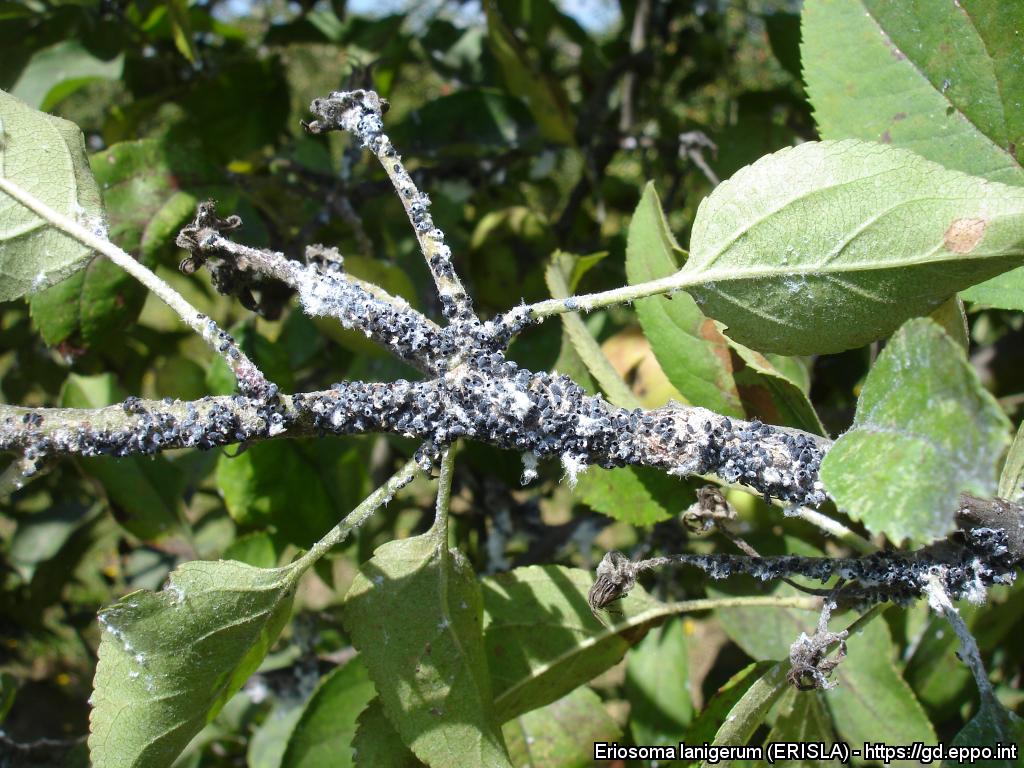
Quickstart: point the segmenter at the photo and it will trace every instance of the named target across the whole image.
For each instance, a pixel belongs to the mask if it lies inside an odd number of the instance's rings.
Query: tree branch
[[[471,301],[453,267],[451,250],[444,243],[444,233],[434,225],[430,212],[430,198],[425,194],[420,192],[402,163],[400,156],[383,130],[383,114],[388,108],[388,104],[372,91],[357,90],[348,92],[334,92],[326,99],[314,99],[309,109],[318,119],[306,125],[307,130],[315,134],[336,130],[347,131],[355,136],[376,155],[395,188],[402,202],[438,291],[444,315],[448,319],[470,324],[477,324]]]
[[[375,286],[371,286],[342,273],[340,259],[333,261],[331,270],[290,260],[280,253],[237,244],[221,233],[241,224],[237,216],[219,220],[212,200],[200,204],[194,221],[178,234],[177,244],[191,253],[193,262],[201,263],[211,256],[229,260],[233,269],[257,273],[277,279],[296,290],[306,314],[335,317],[347,328],[358,330],[399,357],[425,373],[437,374],[458,347],[451,332],[446,332],[400,299]],[[223,280],[215,281],[222,290],[231,288]]]
[[[608,467],[632,465],[656,467],[680,476],[711,473],[792,505],[818,504],[826,498],[817,473],[828,442],[816,436],[754,422],[735,421],[703,409],[672,405],[652,410],[616,408],[597,396],[588,396],[568,377],[528,371],[496,354],[481,353],[430,381],[382,383],[344,382],[329,390],[281,397],[274,403],[243,397],[209,397],[193,402],[128,400],[119,405],[96,410],[36,409],[0,405],[0,450],[14,451],[32,461],[65,455],[131,455],[187,447],[207,448],[280,436],[385,432],[426,439],[425,461],[434,461],[451,442],[461,437],[543,457],[558,456],[571,476],[593,464]]]

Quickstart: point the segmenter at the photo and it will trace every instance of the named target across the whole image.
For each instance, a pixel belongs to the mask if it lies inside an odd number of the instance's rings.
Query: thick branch
[[[388,432],[427,440],[426,459],[434,459],[450,442],[463,437],[538,456],[559,456],[571,477],[594,463],[606,467],[637,465],[656,467],[681,476],[711,473],[792,505],[817,504],[826,498],[817,473],[827,443],[817,437],[753,422],[734,421],[702,408],[665,407],[651,410],[616,408],[599,397],[588,396],[568,377],[525,371],[495,352],[464,361],[438,379],[422,382],[367,383],[348,382],[335,385],[332,390],[281,397],[276,404],[242,397],[209,397],[195,402],[134,400],[99,410],[39,409],[0,406],[0,450],[16,451],[32,461],[59,455],[129,455],[185,447],[206,448],[278,436]]]

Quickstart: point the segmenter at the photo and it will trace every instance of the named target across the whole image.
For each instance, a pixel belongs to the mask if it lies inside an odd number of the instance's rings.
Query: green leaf
[[[1024,6],[992,0],[969,0],[947,4],[895,3],[884,0],[807,0],[803,13],[803,59],[808,92],[823,139],[858,138],[899,145],[952,169],[1011,184],[1024,185],[1024,173],[1016,152],[1024,140],[1024,73],[1019,66],[1020,44],[1018,33],[1024,26]]]
[[[604,708],[598,695],[588,688],[581,687],[546,706],[521,715],[503,726],[503,730],[513,765],[524,768],[582,768],[593,765],[594,742],[614,742],[621,734],[621,730]]]
[[[148,540],[165,535],[180,527],[182,520],[180,511],[185,488],[185,474],[164,456],[130,456],[122,458],[102,457],[89,457],[75,459],[85,473],[95,478],[103,486],[114,517],[120,525],[137,537]],[[71,373],[65,382],[61,397],[61,407],[78,408],[99,408],[124,400],[124,392],[117,386],[113,373],[87,377]]]
[[[216,480],[230,515],[238,524],[249,527],[274,526],[281,535],[298,546],[307,547],[318,539],[339,520],[339,511],[353,508],[360,498],[365,474],[356,455],[339,442],[313,441],[283,441],[277,440],[253,445],[239,455],[221,454],[217,463]]]
[[[779,606],[770,608],[750,607],[719,608],[716,615],[726,633],[747,655],[756,660],[778,659],[788,657],[790,646],[801,633],[812,634],[817,618],[814,612],[791,607]],[[774,597],[789,597],[801,594],[794,588],[785,584],[780,584],[770,591]],[[709,588],[709,597],[731,597],[735,592]],[[743,588],[748,594],[750,588]],[[742,589],[737,585],[736,590]]]
[[[502,18],[502,12],[494,0],[486,0],[484,4],[490,47],[501,68],[508,91],[525,100],[531,111],[544,138],[558,144],[571,145],[575,143],[573,115],[566,95],[557,80],[537,71],[529,59],[525,48]]]
[[[825,435],[825,430],[806,392],[793,376],[783,372],[780,368],[788,366],[794,375],[799,373],[799,360],[772,355],[774,360],[739,343],[729,339],[730,346],[742,363],[734,368],[734,378],[745,410],[751,416],[755,416],[768,423],[790,426],[821,435]]]
[[[921,741],[927,744],[937,742],[935,731],[910,688],[900,675],[892,661],[896,652],[885,621],[876,620],[867,624],[862,631],[848,639],[848,654],[836,671],[834,677],[838,685],[823,694],[839,735],[850,744],[862,744],[866,742],[909,743]]]
[[[362,566],[347,595],[342,619],[378,690],[386,714],[412,752],[428,764],[498,766],[510,766],[495,710],[481,630],[482,604],[479,585],[469,563],[457,550],[449,550],[438,528],[426,534],[408,539],[391,541],[376,550],[372,559]]]
[[[196,62],[197,54],[195,49],[189,15],[189,0],[169,0],[166,4],[174,43],[179,52],[190,62]]]
[[[356,731],[357,718],[375,696],[375,689],[361,660],[357,657],[324,677],[303,709],[301,716],[291,733],[280,768],[347,768],[352,765],[352,741]]]
[[[684,741],[689,744],[701,745],[715,741],[716,736],[726,724],[729,716],[734,708],[751,688],[766,675],[773,672],[778,666],[778,662],[770,661],[762,661],[750,665],[734,675],[714,695],[688,729]]]
[[[199,188],[213,178],[214,170],[200,156],[152,139],[118,143],[90,158],[90,166],[101,189],[109,219],[110,239],[148,265],[152,265],[158,252],[172,243],[178,228],[194,213],[197,198],[179,191],[181,187]],[[146,296],[145,290],[137,281],[107,259],[96,256],[85,269],[31,299],[32,316],[46,343],[55,345],[67,340],[76,346],[91,346],[121,338],[116,331],[131,323],[138,315]],[[187,198],[187,205],[181,209],[179,196]]]
[[[159,768],[170,765],[193,736],[208,723],[257,667],[290,615],[293,590],[302,570],[298,565],[277,569],[261,569],[230,561],[196,561],[183,564],[171,574],[167,587],[157,593],[138,590],[100,612],[102,632],[92,698],[90,753],[95,768]]]
[[[629,647],[639,641],[649,628],[673,613],[671,606],[659,602],[637,586],[621,604],[622,614],[611,615],[606,626],[594,617],[587,603],[587,595],[595,576],[586,571],[558,566],[530,566],[485,579],[483,585],[486,616],[484,630],[487,653],[495,693],[494,700],[499,719],[504,721],[555,701],[608,669],[621,659]]]
[[[434,155],[453,158],[508,151],[512,148],[523,144],[528,135],[535,131],[533,118],[523,102],[503,90],[482,88],[461,88],[454,93],[432,99],[411,112],[389,131],[394,144],[417,156]]]
[[[12,675],[6,672],[0,672],[0,724],[2,724],[13,705],[17,693],[18,685],[16,678]]]
[[[954,340],[968,355],[970,347],[970,334],[965,310],[963,302],[959,296],[952,296],[928,316],[941,327],[952,340]]]
[[[682,621],[674,619],[650,631],[646,637],[630,650],[627,656],[625,685],[626,697],[630,704],[629,726],[634,742],[638,744],[673,744],[680,741],[693,715],[689,675],[688,644]]]
[[[1024,496],[1024,424],[1022,424],[1017,433],[1012,443],[1000,475],[998,487],[998,496],[1012,501],[1020,501]]]
[[[778,715],[772,728],[766,739],[765,744],[776,742],[795,742],[823,744],[829,747],[836,742],[831,718],[824,703],[820,692],[791,690],[780,702]],[[792,768],[816,768],[822,763],[818,760],[776,760],[774,764]]]
[[[89,260],[84,269],[30,298],[31,316],[44,341],[52,347],[68,340],[74,347],[89,347],[105,341],[121,340],[120,335],[111,333],[115,329],[125,327],[134,321],[140,311],[146,295],[145,289],[121,268],[105,258],[97,257]]]
[[[955,528],[954,517],[962,491],[985,497],[996,491],[996,464],[1007,445],[1010,425],[995,399],[984,389],[962,350],[931,320],[917,318],[904,325],[882,352],[864,383],[852,428],[837,440],[824,459],[819,475],[837,504],[875,533],[884,533],[894,540],[926,541],[939,538]]]
[[[981,307],[989,307],[1019,311],[1024,311],[1024,268],[1018,268],[997,276],[960,292],[962,299]]]
[[[699,207],[691,239],[691,256],[678,275],[678,284],[690,292],[707,315],[726,324],[731,337],[758,350],[786,354],[838,352],[886,336],[909,317],[929,313],[953,293],[1019,265],[1024,253],[1024,191],[945,169],[905,150],[851,140],[836,142],[809,142],[769,155],[723,182]]]
[[[303,711],[303,706],[294,704],[290,707],[279,701],[271,710],[264,721],[253,732],[249,739],[245,757],[247,768],[279,768],[290,736]]]
[[[106,232],[99,189],[90,171],[81,130],[70,122],[38,112],[7,93],[0,91],[0,174],[7,181],[31,193],[44,203],[96,231]],[[42,220],[34,213],[4,193],[0,194],[0,302],[38,291],[71,275],[91,257],[92,251]]]
[[[563,326],[576,351],[607,396],[608,400],[615,405],[625,408],[637,408],[641,406],[640,402],[604,354],[595,338],[591,335],[578,312],[562,313]],[[569,283],[575,271],[579,257],[560,251],[556,251],[545,271],[545,279],[553,298],[567,298],[572,290]]]
[[[837,729],[844,739],[852,744],[868,741],[888,741],[895,744],[902,733],[909,743],[914,740],[934,741],[934,732],[920,704],[893,664],[896,651],[885,622],[876,620],[864,626],[861,632],[849,638],[847,655],[832,676],[837,686],[823,694]],[[719,617],[727,633],[747,654],[756,659],[788,657],[789,647],[801,633],[811,633],[817,620],[813,614],[786,608],[766,609],[734,609],[722,610]],[[692,725],[686,741],[697,743],[709,738],[706,730],[696,734]],[[844,615],[834,620],[830,628],[834,631],[852,622],[852,618]],[[796,591],[785,585],[772,594],[783,595]]]
[[[1024,721],[1004,706],[992,695],[982,695],[979,710],[954,738],[951,746],[964,747],[990,747],[994,749],[997,745],[1020,745],[1024,740]],[[975,760],[970,764],[994,768],[1017,768],[1021,764],[1019,758],[1015,760],[1006,759],[998,760]],[[952,764],[963,764],[962,760]]]
[[[770,709],[787,688],[787,676],[789,660],[775,663],[767,668],[744,692],[729,711],[728,715],[717,731],[712,744],[717,745],[740,745],[748,743],[756,730],[764,721]]]
[[[66,98],[90,83],[99,80],[119,80],[122,75],[124,56],[120,54],[106,62],[90,54],[78,41],[67,40],[36,52],[11,89],[11,94],[33,107],[45,112],[49,111]]]
[[[57,556],[66,543],[94,517],[89,511],[76,504],[54,504],[46,508],[19,518],[7,551],[10,564],[26,582],[30,582],[39,566]]]
[[[799,80],[801,76],[800,45],[800,18],[797,14],[777,11],[763,16],[769,41],[772,52],[784,69]]]
[[[912,645],[913,653],[907,658],[903,675],[934,722],[941,722],[957,715],[966,693],[975,685],[968,668],[954,655],[958,649],[957,639],[946,618],[936,614],[929,614],[925,626]]]
[[[264,568],[272,568],[277,565],[278,557],[277,551],[271,536],[265,532],[260,531],[241,536],[234,540],[223,552],[223,559],[233,560],[257,567]]]
[[[649,468],[624,467],[609,469],[593,468],[579,476],[573,493],[591,508],[608,516],[637,526],[649,526],[671,517],[687,506],[694,498],[693,490],[689,485],[660,471]]]
[[[706,407],[724,415],[742,418],[744,413],[732,374],[733,368],[727,341],[713,322],[704,315],[689,295],[678,293],[671,297],[649,297],[636,302],[637,315],[658,361],[669,380],[692,405]],[[653,182],[648,182],[629,225],[626,258],[626,274],[631,285],[672,275],[686,259],[686,254],[680,249],[668,227]]]
[[[353,740],[353,753],[356,765],[360,768],[420,768],[424,766],[406,746],[385,713],[379,696],[374,697],[358,718],[356,734]]]

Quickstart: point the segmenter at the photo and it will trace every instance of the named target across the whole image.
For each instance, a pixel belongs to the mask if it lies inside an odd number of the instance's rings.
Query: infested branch
[[[195,221],[178,233],[177,244],[190,252],[192,270],[212,257],[224,263],[231,277],[220,277],[216,285],[225,293],[233,292],[234,276],[256,274],[279,280],[295,290],[306,313],[313,316],[335,317],[346,328],[360,331],[424,373],[436,374],[457,348],[453,334],[442,329],[409,306],[407,302],[344,274],[340,257],[329,259],[325,265],[305,264],[286,258],[283,254],[235,243],[224,236],[223,231],[236,227],[237,217],[218,219],[213,202],[200,203]]]
[[[329,97],[313,101],[309,109],[318,118],[305,126],[309,132],[316,134],[339,130],[351,133],[377,157],[395,188],[407,214],[437,289],[445,317],[451,320],[472,325],[480,323],[473,312],[472,301],[454,270],[451,250],[444,242],[444,232],[434,225],[430,212],[430,198],[418,189],[403,164],[400,156],[383,130],[383,115],[389,104],[372,91],[357,90],[349,92],[332,92]]]
[[[671,404],[658,409],[618,408],[599,396],[589,396],[567,376],[528,370],[507,359],[505,351],[516,333],[549,315],[599,307],[679,290],[695,278],[682,274],[589,296],[559,298],[515,309],[482,323],[452,265],[451,253],[429,213],[430,200],[418,190],[383,130],[382,116],[388,105],[371,91],[336,92],[310,105],[317,119],[306,127],[315,134],[340,129],[352,133],[379,158],[403,203],[435,283],[449,326],[440,327],[396,296],[344,274],[342,257],[332,249],[310,246],[305,263],[232,241],[226,234],[240,226],[238,216],[218,217],[212,202],[200,204],[195,220],[180,232],[177,243],[190,252],[181,267],[190,272],[208,263],[217,289],[253,306],[252,291],[273,280],[294,289],[306,314],[337,318],[344,327],[360,331],[427,376],[426,381],[381,383],[343,382],[321,391],[283,395],[255,367],[228,336],[124,252],[73,222],[68,231],[87,245],[111,256],[166,300],[223,355],[237,375],[242,395],[189,401],[128,399],[117,405],[95,410],[22,408],[0,404],[0,450],[18,453],[17,472],[28,476],[47,461],[65,456],[129,456],[182,448],[205,449],[282,437],[391,433],[423,441],[415,459],[422,467],[436,463],[460,437],[523,453],[526,483],[535,476],[536,461],[545,457],[558,457],[571,484],[589,467],[648,466],[682,477],[715,475],[725,484],[743,486],[812,522],[863,552],[871,552],[870,542],[813,509],[827,499],[818,471],[830,440],[796,430],[728,418],[703,408]],[[904,601],[922,596],[928,578],[941,571],[942,587],[953,597],[974,597],[991,584],[1011,580],[1024,551],[1017,506],[997,520],[984,509],[974,515],[956,539],[910,553],[871,553],[859,558],[761,557],[737,537],[731,537],[746,554],[678,554],[634,562],[617,552],[607,553],[590,597],[595,612],[627,594],[643,571],[666,566],[695,566],[717,579],[741,572],[767,581],[798,576],[825,581],[839,577],[844,583],[828,593],[848,602]]]
[[[66,455],[134,455],[187,447],[204,449],[274,437],[387,432],[426,440],[421,459],[432,462],[455,439],[466,438],[540,457],[559,457],[571,480],[589,466],[651,466],[681,476],[716,473],[729,482],[742,484],[762,495],[796,505],[821,503],[825,497],[817,474],[826,444],[820,438],[759,423],[734,421],[707,410],[673,405],[651,410],[615,408],[600,397],[589,396],[567,377],[524,370],[498,353],[480,353],[430,381],[381,383],[343,382],[326,391],[281,396],[273,402],[239,396],[209,397],[193,402],[127,400],[119,405],[96,410],[42,409],[0,406],[0,450],[14,451],[33,462]]]
[[[984,602],[987,587],[996,584],[1012,584],[1024,555],[1016,530],[1012,532],[1001,526],[1000,512],[994,512],[983,520],[961,514],[959,520],[963,528],[947,539],[913,551],[878,552],[860,557],[810,557],[794,555],[771,556],[685,553],[632,561],[620,552],[608,551],[597,568],[597,579],[588,596],[593,611],[598,611],[629,594],[641,572],[667,567],[694,567],[716,580],[738,575],[751,576],[763,582],[800,577],[825,583],[834,578],[842,580],[830,592],[830,598],[841,604],[860,606],[889,601],[902,604],[933,593],[936,583],[951,599],[966,599],[975,603]],[[1024,509],[1015,504],[1016,528],[1024,524]],[[970,505],[976,510],[981,500],[968,497]]]

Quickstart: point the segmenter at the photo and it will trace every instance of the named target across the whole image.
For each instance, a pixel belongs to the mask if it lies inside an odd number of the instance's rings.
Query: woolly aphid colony
[[[0,449],[21,454],[20,469],[30,474],[48,460],[67,455],[133,455],[185,447],[208,448],[282,437],[387,432],[422,439],[416,459],[427,469],[455,439],[468,438],[519,452],[524,456],[524,483],[535,477],[538,458],[559,457],[570,484],[589,467],[651,466],[681,476],[712,474],[793,508],[818,505],[827,498],[817,474],[829,441],[794,430],[730,419],[705,409],[673,405],[651,410],[618,408],[586,392],[566,376],[523,369],[504,353],[514,336],[551,313],[594,307],[593,296],[543,302],[542,310],[522,305],[485,322],[478,317],[452,263],[452,254],[430,214],[430,199],[419,191],[383,129],[384,101],[369,91],[338,92],[312,103],[311,133],[347,130],[377,156],[398,192],[433,278],[448,325],[441,327],[386,291],[346,275],[338,252],[319,246],[309,248],[304,264],[278,253],[237,244],[224,235],[240,225],[239,217],[218,218],[212,201],[200,205],[195,219],[176,240],[191,255],[181,263],[185,272],[209,265],[215,287],[253,307],[250,288],[276,279],[294,290],[307,314],[331,317],[382,345],[425,375],[421,382],[339,382],[327,390],[287,395],[267,380],[227,333],[193,310],[191,323],[227,362],[238,378],[240,394],[188,402],[129,399],[120,405],[94,411],[0,407]],[[862,558],[764,558],[728,555],[681,555],[635,563],[613,552],[602,563],[590,602],[597,609],[628,593],[639,571],[662,565],[692,565],[719,579],[739,571],[769,580],[794,575],[824,580],[837,575],[860,584],[859,600],[907,599],[921,595],[926,578],[940,569],[947,592],[955,596],[973,594],[989,583],[1011,579],[1022,549],[1003,530],[974,519],[975,528],[941,547],[893,556],[879,555]]]

